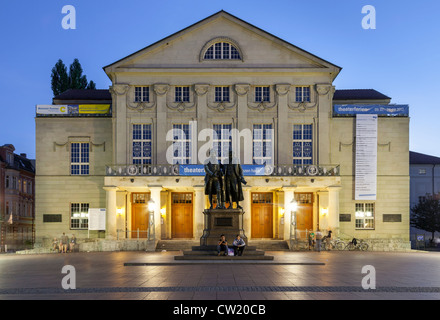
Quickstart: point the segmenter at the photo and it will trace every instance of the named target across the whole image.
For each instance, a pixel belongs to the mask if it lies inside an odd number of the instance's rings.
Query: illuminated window
[[[215,134],[213,138],[213,147],[217,152],[218,160],[223,163],[225,163],[225,161],[229,156],[229,151],[232,150],[232,140],[231,136],[232,124],[213,124],[213,130]]]
[[[71,217],[71,229],[88,229],[88,221],[89,217],[88,213],[89,205],[88,203],[71,203],[71,209],[70,207]]]
[[[355,225],[356,229],[374,229],[374,218],[375,214],[374,209],[374,203],[356,203],[355,206]]]

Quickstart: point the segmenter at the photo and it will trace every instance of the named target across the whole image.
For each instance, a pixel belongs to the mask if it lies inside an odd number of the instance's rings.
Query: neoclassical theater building
[[[312,230],[332,231],[334,236],[350,239],[354,237],[369,241],[373,250],[409,249],[409,123],[408,106],[391,104],[391,98],[372,89],[336,90],[333,83],[340,72],[340,67],[299,48],[224,11],[223,10],[103,68],[112,83],[109,90],[69,90],[54,98],[51,105],[36,105],[36,241],[50,241],[64,232],[79,238],[126,243],[132,240],[161,240],[200,239],[204,228],[204,210],[210,206],[204,191],[204,163],[212,147],[221,161],[226,161],[230,149],[241,163],[247,184],[243,186],[244,199],[240,204],[245,211],[241,227],[249,240],[284,240],[291,244],[306,238]]]

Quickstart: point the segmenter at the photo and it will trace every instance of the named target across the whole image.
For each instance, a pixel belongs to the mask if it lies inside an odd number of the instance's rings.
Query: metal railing
[[[260,165],[255,165],[255,167],[264,167],[264,173],[259,174],[255,174],[255,176],[305,176],[309,177],[330,176],[340,176],[340,165],[298,165],[288,164],[286,165],[268,165],[264,166]],[[180,176],[180,164],[126,164],[122,165],[106,165],[106,175],[109,176]],[[194,166],[194,169],[203,165],[185,165],[185,167]],[[185,174],[185,176],[191,176],[191,174]]]

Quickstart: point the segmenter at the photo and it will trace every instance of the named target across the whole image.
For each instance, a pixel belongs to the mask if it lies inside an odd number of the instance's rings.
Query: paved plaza
[[[100,252],[28,255],[0,254],[0,300],[93,300],[97,299],[104,300],[330,300],[339,299],[362,300],[425,300],[440,299],[440,252],[412,252],[408,253],[386,252],[350,252],[346,251],[316,252],[266,252],[274,256],[274,260],[265,262],[241,261],[208,261],[175,261],[174,256],[182,253],[176,252]],[[362,280],[369,275],[369,285],[375,280],[375,289],[363,289]],[[63,289],[63,278],[70,276],[69,285],[75,284],[75,289]],[[369,272],[362,272],[364,266],[373,266],[375,274],[374,278],[370,267]],[[72,266],[75,270],[62,273],[64,266]]]

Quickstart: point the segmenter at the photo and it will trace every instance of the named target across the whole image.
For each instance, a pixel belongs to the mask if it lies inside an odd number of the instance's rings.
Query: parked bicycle
[[[339,250],[343,250],[347,249],[350,251],[358,250],[363,251],[367,251],[369,247],[368,243],[364,242],[364,240],[360,239],[353,238],[352,240],[347,243],[341,241],[337,243],[336,248]]]
[[[323,250],[335,249],[342,250],[338,248],[338,246],[340,247],[341,246],[340,243],[342,243],[342,245],[345,248],[345,242],[339,239],[330,240],[330,245],[328,249],[328,244],[326,240],[327,236],[325,236],[324,238],[323,236],[322,242]]]

